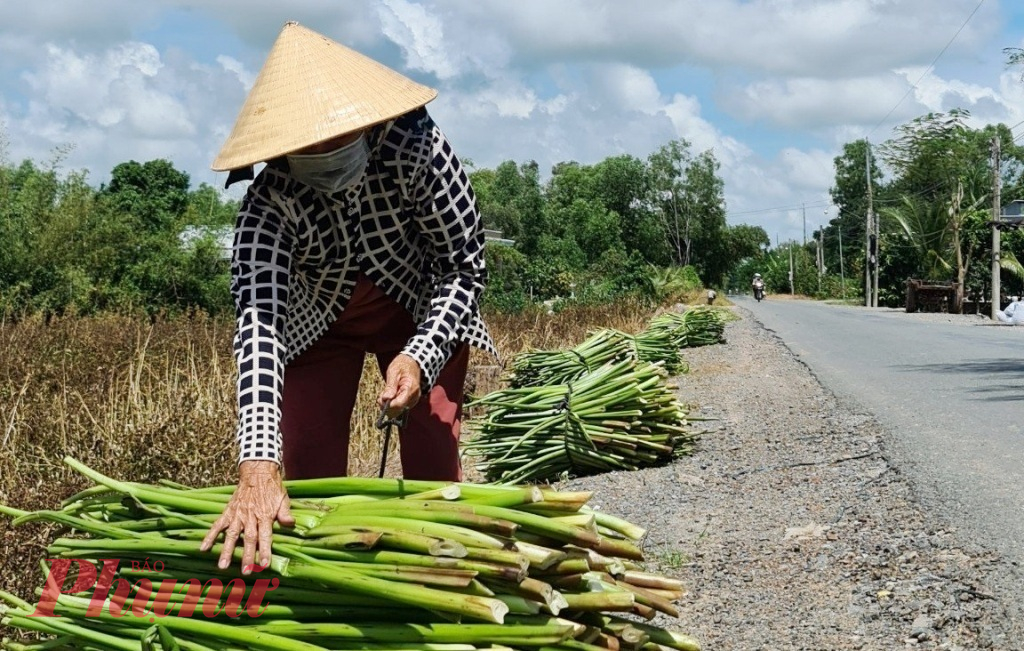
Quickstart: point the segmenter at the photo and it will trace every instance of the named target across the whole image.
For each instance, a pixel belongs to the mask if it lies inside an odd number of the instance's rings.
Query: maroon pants
[[[382,374],[416,331],[416,325],[409,313],[362,275],[349,303],[339,318],[321,338],[286,366],[281,427],[283,436],[283,460],[287,479],[296,479],[347,475],[350,423],[366,353],[375,354]],[[462,481],[458,447],[464,390],[469,354],[468,344],[459,345],[442,371],[436,384],[409,413],[406,427],[399,431],[403,476],[408,479]]]

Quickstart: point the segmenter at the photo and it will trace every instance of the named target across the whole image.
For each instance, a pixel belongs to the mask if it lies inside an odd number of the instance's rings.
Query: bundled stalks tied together
[[[485,415],[466,424],[475,435],[462,447],[489,480],[509,483],[547,481],[614,470],[629,470],[663,464],[691,451],[698,435],[688,424],[686,410],[675,396],[675,386],[666,383],[663,370],[659,365],[625,359],[584,374],[571,382],[547,386],[512,388],[494,392],[470,404],[485,408]]]
[[[638,360],[660,365],[668,375],[680,375],[689,372],[689,365],[681,358],[680,350],[672,340],[661,332],[646,330],[636,335],[627,337],[631,347],[633,356]]]
[[[681,358],[678,344],[673,337],[662,330],[647,330],[637,335],[633,335],[614,329],[602,329],[591,333],[587,340],[572,349],[527,351],[514,356],[505,379],[511,388],[546,386],[569,383],[607,364],[629,359],[660,364],[667,374],[676,375],[687,372],[688,366]]]
[[[505,378],[511,388],[534,387],[569,383],[604,365],[630,358],[645,362],[660,363],[668,374],[677,375],[688,371],[688,366],[679,354],[681,349],[723,342],[724,322],[717,311],[694,307],[682,313],[667,312],[653,318],[643,332],[633,335],[614,329],[602,329],[592,332],[586,340],[573,348],[561,350],[534,350],[521,353],[513,358]]]
[[[190,488],[169,481],[155,485],[113,480],[70,458],[65,462],[95,485],[66,500],[58,510],[30,512],[0,506],[0,512],[20,523],[35,521],[58,523],[70,531],[50,544],[43,567],[54,589],[38,591],[40,608],[48,602],[53,616],[30,616],[37,606],[0,591],[0,622],[25,635],[23,640],[5,639],[0,647],[12,651],[76,650],[153,651],[311,651],[361,649],[457,651],[527,649],[555,651],[699,649],[691,637],[644,622],[657,614],[678,615],[673,603],[684,593],[679,581],[643,571],[638,541],[646,534],[642,528],[586,506],[591,494],[518,486],[495,486],[387,479],[337,478],[286,482],[297,524],[292,528],[275,527],[272,563],[257,574],[243,576],[238,565],[243,550],[235,549],[235,566],[218,570],[219,545],[203,554],[199,543],[228,500],[235,487]],[[109,565],[118,568],[103,583]]]
[[[723,343],[725,323],[719,312],[712,309],[698,307],[688,309],[683,312],[665,312],[653,318],[642,335],[666,337],[678,349],[688,348]]]
[[[642,360],[662,363],[669,374],[676,375],[688,372],[688,366],[679,353],[682,349],[719,343],[723,342],[724,322],[716,311],[702,308],[691,308],[684,312],[666,312],[652,319],[645,330],[632,338],[636,356]]]
[[[636,350],[630,335],[615,329],[602,329],[591,333],[585,341],[570,349],[562,350],[546,350],[526,351],[515,356],[511,361],[509,372],[505,378],[509,385],[514,388],[564,384],[575,380],[586,373],[610,363],[636,356]]]
[[[724,322],[715,310],[692,308],[683,313],[667,312],[653,318],[643,332],[633,335],[614,329],[602,329],[592,332],[586,340],[573,348],[560,350],[536,350],[523,352],[513,358],[505,378],[511,388],[536,387],[569,383],[604,365],[630,358],[645,362],[661,364],[667,374],[677,375],[688,371],[688,366],[680,355],[681,349],[723,342]]]

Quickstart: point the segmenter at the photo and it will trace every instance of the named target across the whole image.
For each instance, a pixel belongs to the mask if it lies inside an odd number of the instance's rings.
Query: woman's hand
[[[421,370],[416,360],[406,354],[398,354],[388,366],[385,379],[385,387],[378,399],[378,405],[382,408],[388,404],[387,418],[396,418],[404,411],[413,407],[418,403],[421,395]]]
[[[260,565],[266,566],[270,564],[272,535],[275,521],[285,526],[292,526],[296,523],[290,512],[288,497],[284,487],[279,465],[272,461],[244,461],[239,466],[240,476],[238,486],[220,518],[215,522],[202,542],[200,549],[205,552],[212,548],[221,532],[226,532],[218,564],[221,569],[227,569],[230,565],[239,535],[243,536],[244,547],[242,561],[243,574],[248,574],[258,555]]]

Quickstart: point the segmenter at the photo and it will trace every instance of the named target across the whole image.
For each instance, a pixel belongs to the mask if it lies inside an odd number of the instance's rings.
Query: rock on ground
[[[684,580],[690,592],[681,603],[681,620],[657,620],[699,638],[706,650],[761,650],[1024,649],[1020,612],[1024,590],[1015,570],[990,551],[962,540],[954,526],[920,510],[913,487],[889,461],[890,436],[869,416],[838,402],[771,332],[766,331],[742,308],[734,308],[741,319],[727,324],[727,344],[685,351],[692,371],[679,379],[681,399],[691,406],[691,416],[712,419],[695,424],[705,430],[697,452],[666,467],[571,480],[561,487],[596,491],[592,504],[649,529],[644,547],[652,568]]]

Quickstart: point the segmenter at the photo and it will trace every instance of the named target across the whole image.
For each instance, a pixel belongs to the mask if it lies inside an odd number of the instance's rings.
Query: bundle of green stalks
[[[647,330],[635,336],[615,329],[602,329],[591,333],[587,340],[575,347],[563,350],[542,350],[526,351],[515,356],[510,363],[510,369],[504,378],[511,388],[532,387],[569,383],[590,372],[607,364],[631,358],[644,362],[659,363],[668,375],[678,375],[688,371],[688,366],[681,357],[676,339],[662,330]]]
[[[637,355],[631,336],[615,329],[602,329],[591,333],[585,341],[570,349],[562,350],[535,350],[522,352],[511,359],[509,371],[505,378],[509,385],[514,388],[562,384],[571,382],[588,372],[609,363]]]
[[[678,349],[689,348],[722,343],[725,324],[723,318],[716,310],[698,307],[689,309],[684,312],[665,312],[653,318],[645,332],[637,336],[663,337]]]
[[[660,330],[652,330],[648,329],[634,336],[629,336],[629,343],[636,359],[660,365],[668,375],[680,375],[689,372],[689,366],[681,356],[679,348],[673,339]]]
[[[488,480],[512,483],[549,481],[616,470],[631,470],[663,464],[691,451],[698,434],[688,426],[686,410],[675,396],[675,386],[666,383],[663,370],[658,365],[626,359],[585,374],[570,383],[536,387],[509,388],[488,394],[469,406],[484,408],[484,416],[467,421],[467,428],[475,434],[462,446]]]
[[[643,571],[638,542],[646,532],[638,526],[586,506],[591,494],[518,486],[495,486],[387,479],[337,478],[286,482],[297,524],[291,528],[274,528],[272,563],[260,573],[244,576],[239,572],[240,548],[230,569],[218,570],[219,547],[200,553],[200,541],[232,495],[233,487],[192,488],[169,482],[153,485],[114,480],[68,458],[67,463],[95,485],[65,501],[59,510],[30,512],[0,506],[15,522],[50,521],[70,530],[47,548],[44,572],[62,559],[76,559],[74,568],[104,568],[116,558],[118,570],[106,593],[86,570],[67,577],[62,593],[51,602],[53,616],[31,617],[35,605],[0,591],[0,622],[25,634],[23,640],[4,639],[1,647],[13,651],[75,650],[158,651],[311,651],[360,649],[457,651],[529,649],[564,651],[699,649],[693,638],[649,623],[656,614],[678,615],[674,603],[684,593],[679,581]]]

